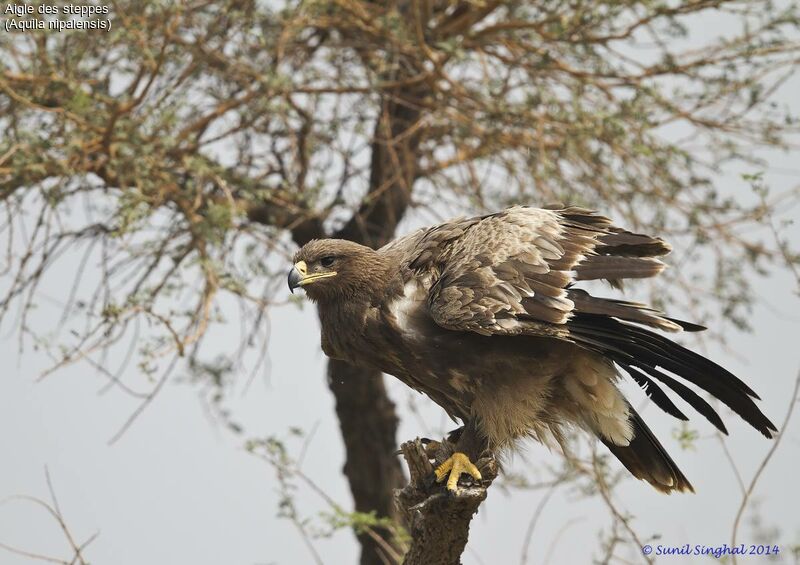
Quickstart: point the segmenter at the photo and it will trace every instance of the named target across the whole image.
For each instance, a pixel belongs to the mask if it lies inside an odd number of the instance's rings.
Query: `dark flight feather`
[[[693,487],[661,444],[635,410],[631,406],[629,409],[631,416],[630,420],[633,428],[633,438],[628,446],[619,446],[602,438],[600,439],[608,448],[635,477],[648,482],[661,492],[669,494],[673,491],[683,492],[687,491],[694,492]]]
[[[671,247],[665,242],[659,238],[655,238],[647,235],[637,234],[616,228],[610,228],[611,233],[604,235],[599,238],[600,245],[595,248],[595,253],[606,255],[610,255],[644,257],[652,257],[661,256],[667,254],[671,251]]]
[[[727,429],[718,413],[715,410],[707,401],[693,390],[679,381],[671,377],[658,369],[645,364],[638,365],[647,373],[659,380],[677,394],[694,409],[704,417],[722,433],[728,435]]]
[[[719,428],[722,423],[714,411],[706,408],[698,400],[685,392],[689,389],[657,370],[660,367],[694,384],[720,400],[766,437],[772,437],[777,430],[773,423],[763,414],[753,401],[757,396],[749,387],[731,373],[715,363],[649,330],[606,317],[582,314],[569,321],[570,332],[578,342],[582,336],[590,337],[595,345],[599,343],[609,346],[608,355],[613,359],[642,369],[677,392]],[[681,390],[675,390],[676,382]],[[621,351],[625,358],[620,358]]]
[[[568,292],[568,296],[574,303],[576,312],[606,316],[647,325],[668,331],[679,331],[684,328],[682,324],[664,316],[662,313],[643,304],[620,300],[595,297],[581,289],[571,288]]]
[[[645,392],[648,397],[660,408],[665,412],[679,420],[688,421],[689,419],[672,401],[669,397],[653,380],[640,370],[629,365],[619,362],[619,364]]]

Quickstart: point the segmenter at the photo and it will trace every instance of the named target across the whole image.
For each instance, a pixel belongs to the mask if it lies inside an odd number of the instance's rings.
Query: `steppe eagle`
[[[658,258],[671,250],[662,239],[625,231],[594,211],[575,207],[552,209],[516,206],[494,214],[457,219],[417,231],[375,250],[346,240],[312,240],[298,251],[287,280],[292,290],[301,286],[320,311],[322,349],[328,356],[389,373],[439,404],[452,418],[464,422],[453,456],[436,469],[436,477],[454,491],[462,473],[480,480],[480,473],[473,463],[484,449],[498,450],[513,446],[517,438],[532,437],[551,445],[563,443],[567,427],[579,427],[598,437],[632,474],[663,492],[694,490],[690,483],[619,389],[620,369],[630,376],[659,408],[680,420],[688,419],[661,386],[668,388],[724,433],[728,433],[718,413],[688,383],[715,397],[769,439],[778,430],[755,404],[756,393],[728,370],[653,331],[700,331],[704,327],[671,318],[645,304],[593,296],[576,285],[582,280],[605,280],[619,286],[623,280],[656,276],[665,266]]]

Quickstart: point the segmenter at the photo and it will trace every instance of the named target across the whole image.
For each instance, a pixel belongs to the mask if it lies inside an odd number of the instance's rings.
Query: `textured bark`
[[[433,448],[424,449],[421,440],[403,443],[401,450],[408,466],[411,478],[408,485],[395,493],[396,504],[403,514],[409,526],[412,541],[403,563],[407,565],[458,565],[467,542],[471,520],[486,497],[488,488],[497,474],[497,462],[488,452],[476,463],[484,479],[480,483],[464,487],[460,486],[455,494],[446,491],[443,486],[432,481],[433,467],[429,459],[434,459],[436,464],[440,464],[453,452],[452,445],[445,441]]]
[[[403,484],[404,478],[396,452],[396,433],[398,421],[393,403],[387,396],[383,378],[379,372],[362,369],[340,361],[330,360],[328,366],[328,384],[336,400],[336,412],[339,420],[346,453],[344,473],[349,482],[356,510],[362,512],[374,511],[377,516],[401,519],[393,504],[392,489]],[[358,536],[362,548],[360,563],[367,564],[392,562],[376,540],[364,533]],[[391,536],[377,528],[376,533],[388,540]]]

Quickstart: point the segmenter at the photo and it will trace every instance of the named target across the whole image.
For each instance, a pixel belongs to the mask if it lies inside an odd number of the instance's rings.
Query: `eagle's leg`
[[[434,470],[437,482],[441,482],[447,477],[447,489],[452,492],[456,491],[459,479],[462,474],[468,474],[476,481],[481,481],[482,476],[479,470],[473,462],[478,460],[479,456],[487,448],[487,442],[478,431],[473,421],[467,422],[462,429],[455,446],[455,450],[453,454]]]

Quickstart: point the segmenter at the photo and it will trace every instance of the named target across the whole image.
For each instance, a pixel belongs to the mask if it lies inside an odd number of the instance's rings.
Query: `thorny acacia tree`
[[[378,246],[391,238],[399,221],[414,207],[426,221],[446,211],[495,209],[511,203],[570,202],[599,208],[631,228],[646,227],[680,245],[687,268],[672,270],[666,282],[689,288],[694,319],[721,303],[726,317],[739,325],[752,296],[746,276],[780,258],[779,250],[748,235],[748,229],[779,204],[784,210],[796,194],[769,196],[749,207],[720,195],[712,178],[736,160],[756,167],[754,147],[789,147],[798,122],[772,98],[797,67],[799,10],[792,5],[765,1],[556,1],[522,2],[407,0],[380,2],[356,0],[286,2],[277,6],[245,0],[224,2],[113,2],[111,33],[25,33],[0,35],[0,196],[5,206],[6,291],[0,302],[0,316],[53,355],[53,369],[77,361],[88,363],[147,406],[183,358],[200,372],[220,380],[221,369],[204,363],[202,343],[209,325],[222,320],[217,301],[224,293],[239,297],[254,336],[260,335],[263,312],[280,297],[286,261],[295,247],[315,237],[334,235]],[[397,416],[379,374],[331,361],[327,370],[346,450],[346,472],[358,511],[393,517],[392,490],[405,482],[395,453]],[[76,245],[85,250],[56,336],[29,325],[27,314],[37,299],[37,285],[61,254]],[[362,563],[380,563],[389,549],[373,533],[361,535]],[[696,284],[690,260],[700,255],[715,261],[713,283]],[[89,290],[80,283],[87,265],[99,264],[103,283]],[[701,19],[729,22],[727,37],[694,28]],[[126,347],[122,363],[107,352]],[[265,347],[255,338],[241,347]],[[135,359],[137,371],[124,370]]]

